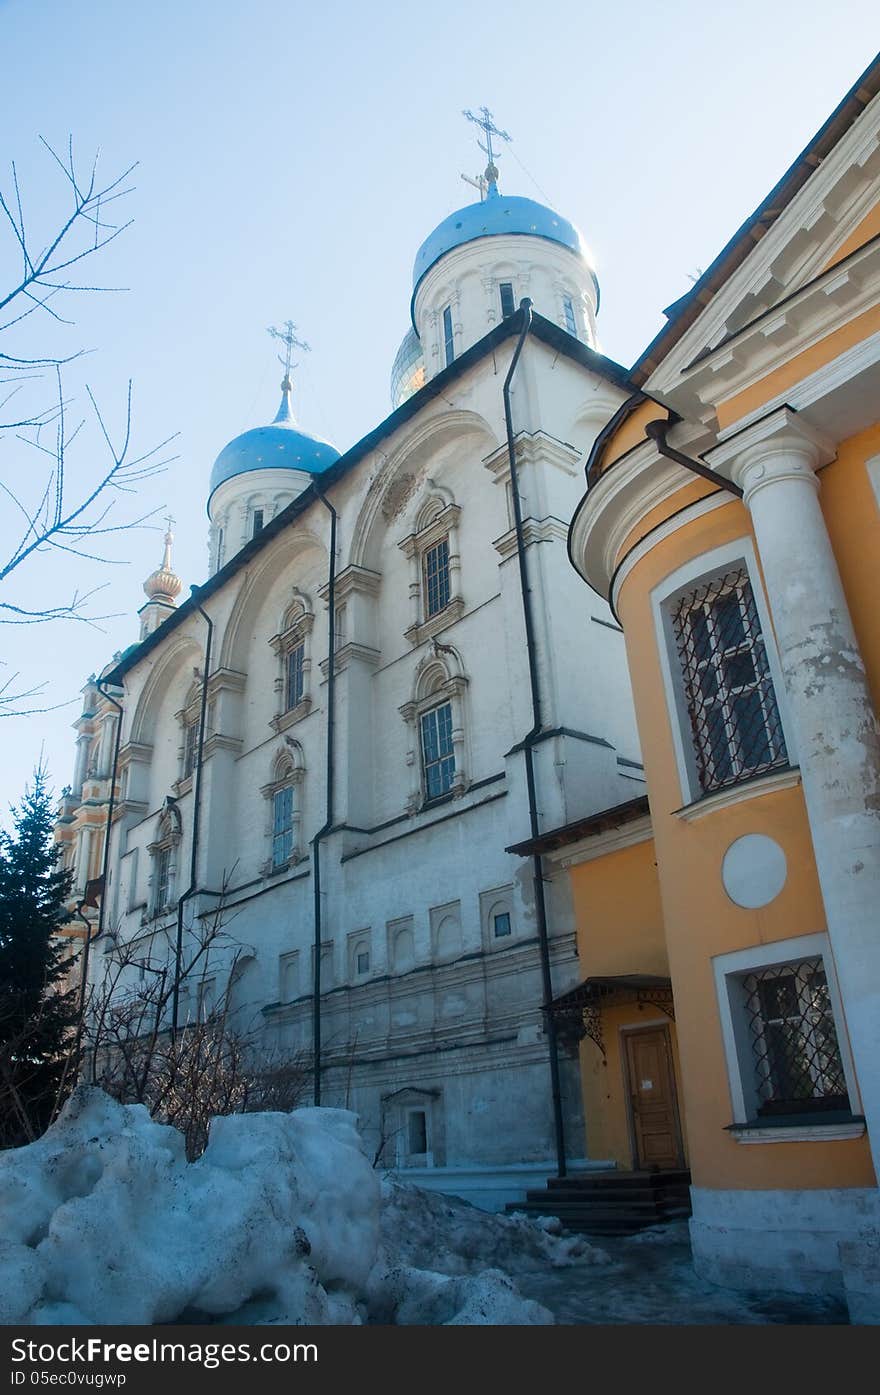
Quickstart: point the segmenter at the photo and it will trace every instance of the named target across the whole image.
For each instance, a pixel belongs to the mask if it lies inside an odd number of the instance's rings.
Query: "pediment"
[[[756,244],[647,381],[651,390],[674,392],[690,369],[734,344],[743,332],[775,309],[785,307],[836,266],[844,263],[880,236],[880,96],[875,97],[835,147],[816,167],[786,208],[766,210],[766,220],[752,228],[750,235]]]

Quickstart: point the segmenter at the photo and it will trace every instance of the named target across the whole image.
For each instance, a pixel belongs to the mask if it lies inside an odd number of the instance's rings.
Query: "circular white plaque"
[[[786,883],[787,865],[784,851],[776,841],[764,834],[748,834],[736,840],[728,847],[722,862],[722,880],[726,893],[734,903],[743,908],[755,909],[765,906],[775,899]]]

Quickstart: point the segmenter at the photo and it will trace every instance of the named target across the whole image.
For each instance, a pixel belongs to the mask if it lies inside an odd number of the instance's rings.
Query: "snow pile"
[[[561,1222],[555,1217],[532,1219],[518,1213],[508,1216],[484,1212],[457,1198],[425,1191],[386,1177],[382,1185],[381,1241],[385,1253],[418,1268],[428,1267],[449,1275],[468,1274],[488,1266],[494,1269],[517,1272],[537,1268],[560,1268],[575,1264],[609,1264],[608,1254],[582,1237],[564,1233]]]
[[[382,1185],[364,1152],[353,1115],[342,1110],[301,1108],[290,1114],[254,1114],[214,1119],[206,1152],[194,1163],[186,1162],[182,1135],[152,1121],[143,1106],[121,1106],[97,1089],[82,1087],[75,1093],[56,1125],[36,1143],[0,1155],[0,1323],[146,1324],[209,1320],[234,1323],[553,1323],[548,1309],[521,1297],[505,1273],[482,1265],[503,1260],[504,1245],[489,1246],[480,1265],[478,1243],[457,1254],[466,1226],[443,1237],[438,1213],[425,1216],[419,1235],[418,1206],[427,1196],[415,1191],[402,1199],[387,1185],[382,1235]],[[394,1217],[407,1216],[405,1240],[394,1246]],[[500,1221],[469,1210],[479,1221]],[[430,1258],[435,1248],[444,1274]]]

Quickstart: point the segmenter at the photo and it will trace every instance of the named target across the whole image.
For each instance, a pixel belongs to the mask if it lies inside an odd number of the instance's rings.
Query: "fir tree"
[[[57,868],[59,850],[52,840],[53,814],[45,769],[38,767],[18,809],[13,811],[14,833],[0,832],[0,1146],[14,1146],[32,1141],[49,1126],[58,1107],[66,1080],[73,1084],[70,1055],[77,1010],[77,991],[62,991],[61,983],[71,959],[57,933],[69,918],[64,904],[71,890],[72,874]]]

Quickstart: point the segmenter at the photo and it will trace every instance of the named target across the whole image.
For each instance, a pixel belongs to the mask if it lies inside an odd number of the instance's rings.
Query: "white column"
[[[832,459],[835,449],[785,407],[712,453],[713,463],[726,454],[751,514],[781,662],[827,921],[876,1169],[880,1177],[880,814],[880,734],[852,621],[819,500],[816,468]]]

